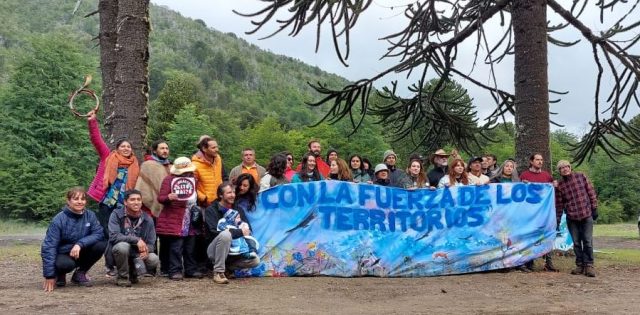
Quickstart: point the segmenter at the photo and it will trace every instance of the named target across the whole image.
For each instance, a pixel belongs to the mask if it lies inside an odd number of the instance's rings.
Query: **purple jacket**
[[[102,200],[106,192],[107,187],[103,187],[103,181],[105,169],[105,162],[111,151],[104,141],[101,135],[97,119],[92,119],[88,121],[88,126],[90,139],[100,159],[100,161],[94,178],[88,189],[87,194],[93,199],[98,202]]]

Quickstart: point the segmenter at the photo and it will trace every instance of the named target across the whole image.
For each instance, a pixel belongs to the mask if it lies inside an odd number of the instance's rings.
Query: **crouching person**
[[[155,269],[159,263],[157,255],[153,253],[156,236],[154,224],[150,216],[142,211],[142,197],[140,191],[133,189],[125,192],[124,197],[124,207],[119,207],[114,210],[110,217],[108,226],[109,230],[109,243],[106,255],[112,255],[115,262],[118,274],[116,282],[117,285],[129,287],[134,283],[138,282],[138,276],[145,275],[147,270]]]
[[[62,287],[66,285],[66,274],[74,270],[71,282],[81,286],[92,286],[86,274],[89,270],[103,255],[106,245],[103,234],[103,230],[95,214],[91,211],[85,208],[86,202],[86,191],[81,187],[73,187],[66,193],[67,203],[53,219],[47,230],[41,249],[44,281],[43,288],[45,292],[53,291],[55,286]]]
[[[259,258],[252,255],[248,256],[242,255],[230,255],[232,240],[246,237],[251,235],[250,227],[244,212],[242,209],[238,209],[238,213],[242,221],[248,224],[243,224],[237,229],[226,229],[218,232],[218,226],[219,220],[224,218],[226,212],[231,211],[235,200],[235,193],[232,184],[226,180],[217,188],[217,198],[205,211],[205,219],[207,239],[210,243],[207,249],[207,254],[213,265],[214,276],[213,279],[216,284],[227,284],[229,282],[225,274],[227,271],[231,272],[238,269],[251,268],[258,266],[260,262]]]

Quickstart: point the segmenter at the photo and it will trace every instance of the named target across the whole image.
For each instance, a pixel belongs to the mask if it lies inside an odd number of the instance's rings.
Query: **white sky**
[[[277,24],[272,20],[266,28],[253,35],[245,35],[244,32],[254,29],[249,19],[235,14],[231,10],[247,13],[252,13],[264,7],[267,2],[255,0],[150,0],[154,4],[167,6],[187,17],[203,20],[210,27],[225,33],[230,32],[268,51],[292,57],[311,65],[315,65],[328,72],[334,73],[353,81],[375,75],[393,63],[393,59],[378,60],[386,52],[387,44],[377,39],[403,28],[405,21],[402,7],[389,8],[393,5],[407,4],[412,2],[404,0],[375,0],[371,6],[360,18],[357,25],[351,32],[351,49],[347,68],[341,64],[334,51],[330,32],[324,31],[321,36],[320,50],[315,53],[315,27],[304,30],[296,37],[289,37],[286,30],[276,36],[263,40],[258,39],[269,34]],[[551,105],[551,111],[559,113],[550,119],[566,126],[567,131],[580,135],[588,130],[588,122],[595,117],[593,112],[596,66],[592,56],[591,47],[583,42],[571,48],[560,48],[549,44],[549,77],[550,89],[570,92],[562,97],[562,102]],[[488,93],[469,82],[456,78],[469,92],[482,120],[494,109],[494,104]],[[513,92],[513,61],[511,57],[495,67],[499,88]],[[462,46],[458,53],[457,66],[462,70],[471,70],[475,43],[468,42]],[[597,10],[586,11],[581,18],[584,24],[596,30],[606,29],[599,22]],[[375,84],[379,88],[395,80],[399,81],[398,89],[402,91],[407,83],[415,83],[415,78],[409,81],[404,80],[404,75],[396,76],[388,75]],[[471,76],[486,84],[490,78],[488,68],[477,64]],[[571,41],[582,37],[578,32],[571,30],[554,33],[555,38]],[[488,36],[500,37],[503,32],[497,21],[493,21],[486,27]],[[611,84],[604,82],[601,94],[601,106]],[[635,107],[625,119],[628,120],[638,113],[639,108]],[[559,21],[555,13],[549,12],[548,18],[554,21]],[[623,12],[620,8],[614,14]],[[481,65],[483,56],[478,61]]]

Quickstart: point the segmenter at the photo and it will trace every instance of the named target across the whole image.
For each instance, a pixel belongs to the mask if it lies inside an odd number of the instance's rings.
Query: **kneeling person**
[[[148,269],[154,269],[158,266],[159,262],[157,255],[153,253],[156,236],[154,224],[150,216],[142,211],[142,197],[140,191],[133,189],[125,192],[124,199],[124,207],[119,207],[112,212],[109,222],[109,243],[106,255],[113,255],[118,274],[116,285],[129,287],[133,283],[138,283],[138,276],[144,275]]]

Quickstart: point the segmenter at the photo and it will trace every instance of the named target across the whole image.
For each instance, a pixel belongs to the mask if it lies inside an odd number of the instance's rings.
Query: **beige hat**
[[[560,160],[559,162],[558,160],[557,166],[557,170],[561,170],[559,169],[565,166],[569,166],[569,167],[571,166],[569,161],[565,160]]]
[[[180,175],[184,173],[190,172],[194,172],[195,171],[195,167],[192,163],[190,159],[187,157],[178,157],[174,162],[170,169],[170,173],[174,175]]]
[[[439,149],[432,155],[437,156],[444,156],[449,157],[450,155],[451,154],[447,154],[445,150],[441,149]]]

